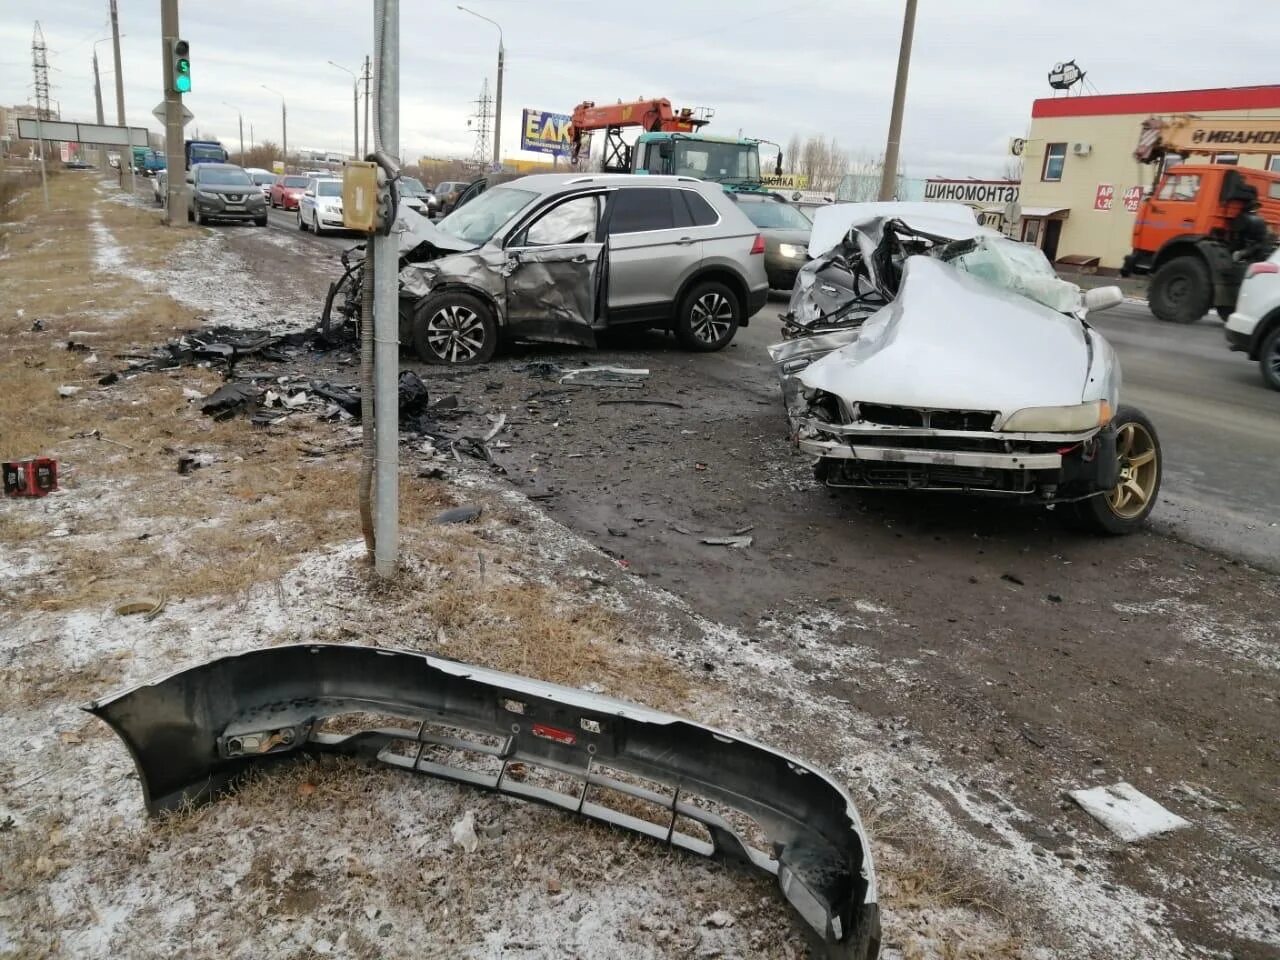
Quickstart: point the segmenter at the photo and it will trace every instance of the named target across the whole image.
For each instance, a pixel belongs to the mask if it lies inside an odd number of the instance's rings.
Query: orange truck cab
[[[1151,193],[1141,201],[1132,232],[1132,251],[1124,260],[1121,275],[1152,273],[1148,294],[1151,311],[1162,321],[1192,323],[1214,307],[1225,320],[1234,307],[1240,285],[1249,262],[1265,258],[1274,245],[1274,235],[1280,232],[1280,173],[1222,164],[1180,164],[1169,168]]]

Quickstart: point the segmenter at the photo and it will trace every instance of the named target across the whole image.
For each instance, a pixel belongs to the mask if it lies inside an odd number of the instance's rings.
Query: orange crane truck
[[[1204,118],[1181,116],[1145,120],[1135,156],[1139,162],[1158,164],[1157,182],[1140,203],[1132,232],[1132,251],[1124,260],[1121,275],[1152,274],[1147,296],[1152,313],[1163,322],[1193,323],[1212,308],[1225,320],[1234,309],[1240,284],[1250,263],[1264,260],[1276,246],[1275,234],[1280,233],[1280,173],[1225,164],[1164,164],[1166,156],[1209,153],[1280,154],[1280,118]]]

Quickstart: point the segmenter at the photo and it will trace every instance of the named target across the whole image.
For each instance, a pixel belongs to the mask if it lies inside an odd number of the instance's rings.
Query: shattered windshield
[[[940,258],[957,268],[1002,288],[1029,298],[1058,312],[1070,313],[1080,309],[1082,301],[1079,287],[1059,278],[1044,253],[1035,246],[1001,237],[984,237],[955,244],[941,253]]]
[[[498,187],[487,191],[445,217],[436,224],[438,228],[459,239],[478,246],[488,241],[509,220],[539,195],[535,192],[504,187]]]
[[[715,181],[738,180],[760,181],[758,149],[754,144],[743,144],[709,141],[675,140],[674,174]]]

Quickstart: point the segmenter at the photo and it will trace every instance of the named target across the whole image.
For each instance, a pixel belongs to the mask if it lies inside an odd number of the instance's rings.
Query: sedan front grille
[[[239,194],[226,194],[225,198],[227,202],[236,203],[240,203],[243,199],[243,195]]]
[[[996,415],[993,411],[980,411],[920,408],[862,403],[857,406],[855,419],[887,426],[981,432],[990,432],[993,428]]]

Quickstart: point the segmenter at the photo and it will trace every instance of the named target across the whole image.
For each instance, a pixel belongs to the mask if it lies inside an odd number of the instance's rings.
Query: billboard
[[[1016,181],[1002,180],[978,180],[974,179],[960,180],[934,178],[926,181],[924,199],[928,201],[948,201],[965,203],[970,205],[985,204],[1002,204],[1019,201],[1020,183]]]
[[[570,150],[569,131],[572,118],[568,115],[526,108],[523,112],[523,118],[520,147],[522,150],[557,155],[568,155]]]

